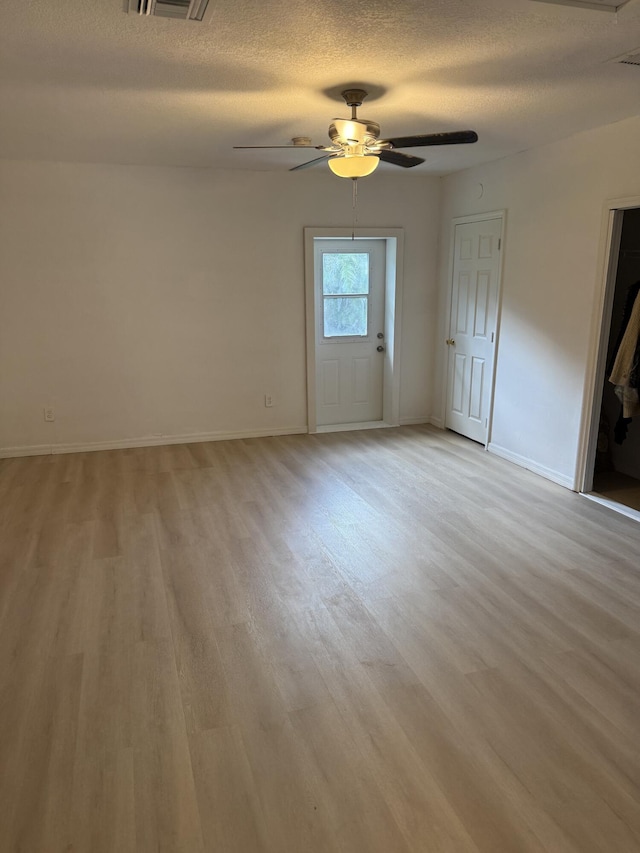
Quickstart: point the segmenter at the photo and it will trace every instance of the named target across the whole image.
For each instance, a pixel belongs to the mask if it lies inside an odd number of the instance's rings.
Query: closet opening
[[[610,253],[594,401],[590,447],[584,481],[584,491],[589,497],[640,520],[640,211],[640,207],[614,211],[611,230]]]

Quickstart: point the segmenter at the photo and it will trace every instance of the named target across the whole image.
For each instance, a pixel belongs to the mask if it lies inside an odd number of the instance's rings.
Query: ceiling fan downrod
[[[352,112],[351,116],[352,120],[357,120],[357,108],[362,105],[363,102],[368,95],[366,91],[362,89],[355,88],[344,90],[341,94],[347,105],[347,106],[351,107]]]

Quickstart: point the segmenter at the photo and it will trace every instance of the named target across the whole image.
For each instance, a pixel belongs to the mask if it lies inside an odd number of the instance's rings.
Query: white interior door
[[[448,346],[448,389],[446,424],[448,428],[479,442],[486,443],[492,390],[493,362],[496,330],[502,223],[501,217],[484,220],[457,224],[455,230],[452,293]]]
[[[383,421],[383,377],[385,353],[384,328],[385,240],[337,240],[315,241],[316,395],[316,419],[318,425],[336,425]]]

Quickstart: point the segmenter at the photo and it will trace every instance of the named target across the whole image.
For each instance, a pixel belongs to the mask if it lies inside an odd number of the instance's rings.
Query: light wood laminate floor
[[[423,426],[390,430],[289,437],[5,460],[0,463],[0,849],[4,853],[408,853],[533,853],[637,853],[640,849],[640,525],[497,458],[455,435]]]

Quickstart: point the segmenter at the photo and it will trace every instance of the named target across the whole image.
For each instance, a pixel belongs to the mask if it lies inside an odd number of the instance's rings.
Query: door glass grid
[[[360,252],[355,253],[339,252],[331,253],[327,252],[322,254],[323,331],[324,338],[347,337],[366,337],[368,333],[369,293],[369,254]]]

